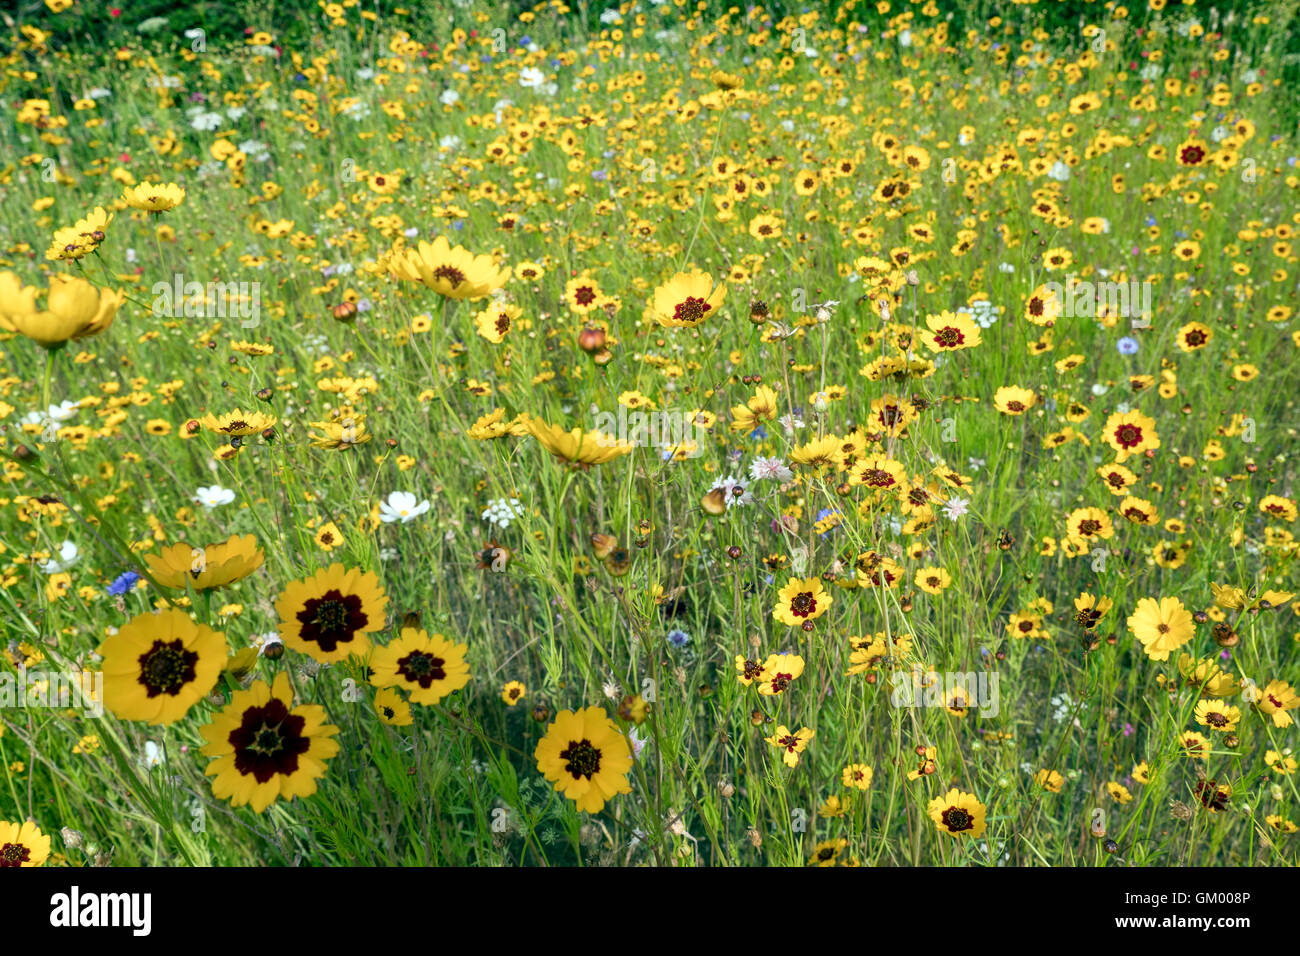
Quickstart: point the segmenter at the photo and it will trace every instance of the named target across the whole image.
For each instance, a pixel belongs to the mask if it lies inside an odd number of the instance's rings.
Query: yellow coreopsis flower
[[[200,753],[213,758],[204,773],[213,777],[213,795],[230,800],[233,806],[249,805],[259,814],[278,798],[308,797],[317,790],[317,779],[325,773],[327,761],[338,753],[338,727],[327,723],[326,711],[319,705],[293,706],[293,690],[287,673],[279,672],[271,686],[257,679],[248,690],[235,691],[229,704],[199,731],[207,741]]]
[[[805,727],[796,732],[792,732],[784,725],[778,725],[773,735],[764,739],[770,744],[779,748],[783,751],[782,758],[785,764],[790,767],[796,767],[799,761],[799,756],[806,748],[811,739],[815,736],[815,731]]]
[[[222,587],[246,577],[263,564],[265,555],[252,534],[240,536],[233,535],[223,542],[200,546],[180,542],[163,548],[159,554],[146,554],[144,558],[155,581],[162,587],[185,588],[187,581],[196,591]]]
[[[650,306],[650,314],[663,327],[693,327],[702,323],[705,319],[716,315],[725,298],[727,289],[723,283],[716,284],[710,276],[698,270],[685,273],[677,273],[666,283],[656,288]]]
[[[101,332],[111,325],[125,297],[110,289],[97,287],[82,278],[55,276],[50,279],[45,309],[17,311],[28,305],[28,289],[0,288],[0,328],[20,333],[50,351],[61,348],[70,340],[81,339]]]
[[[42,833],[32,821],[16,822],[0,821],[0,868],[28,868],[39,867],[48,859],[50,852],[50,837]]]
[[[121,199],[133,208],[156,213],[169,210],[180,205],[186,194],[185,189],[174,183],[162,184],[144,183],[124,189]]]
[[[627,776],[634,759],[627,739],[602,708],[593,706],[575,711],[561,710],[533,751],[538,769],[558,792],[575,801],[578,811],[597,814],[613,796],[632,791]]]
[[[938,830],[953,837],[967,836],[978,838],[984,833],[986,809],[974,796],[954,788],[948,791],[946,795],[933,799],[928,806],[928,811]]]
[[[832,594],[824,590],[821,580],[817,576],[805,579],[793,578],[783,587],[778,596],[778,602],[772,613],[773,618],[791,627],[801,626],[823,615],[829,608],[834,600]],[[764,663],[764,672],[772,659]]]
[[[1163,661],[1168,659],[1169,653],[1191,640],[1195,630],[1192,615],[1177,598],[1167,597],[1159,600],[1152,598],[1144,598],[1139,601],[1135,611],[1127,620],[1128,628],[1142,644],[1145,652],[1152,660]]]
[[[485,297],[504,286],[512,273],[508,268],[498,267],[490,255],[475,255],[459,245],[453,247],[445,237],[439,235],[434,242],[420,241],[415,249],[407,248],[393,253],[388,263],[391,272],[399,278],[420,283],[447,298],[460,299],[477,299]]]
[[[584,466],[602,464],[631,452],[635,446],[596,430],[584,431],[578,427],[566,432],[558,426],[554,426],[530,417],[526,422],[529,432],[553,455],[567,462]]]

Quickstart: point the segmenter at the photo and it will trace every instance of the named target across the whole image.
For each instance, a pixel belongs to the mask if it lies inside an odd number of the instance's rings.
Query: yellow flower
[[[145,612],[138,615],[101,644],[97,652],[103,657],[104,703],[107,709],[122,719],[146,721],[153,725],[172,723],[180,719],[214,687],[226,662],[228,648],[224,635],[194,621],[185,613],[175,608],[157,612]]]
[[[819,617],[827,611],[833,602],[833,596],[824,590],[820,577],[811,577],[806,579],[792,578],[778,594],[778,603],[772,613],[773,618],[791,627],[800,626]],[[769,665],[765,661],[764,670]]]
[[[1020,415],[1032,408],[1037,403],[1037,396],[1033,391],[1017,386],[1005,386],[997,389],[994,398],[994,404],[998,411],[1008,415]]]
[[[842,782],[844,786],[864,790],[869,789],[873,776],[873,769],[865,764],[855,763],[845,767],[842,772]]]
[[[1147,450],[1159,448],[1161,443],[1156,432],[1154,420],[1135,410],[1122,414],[1117,412],[1110,415],[1103,428],[1103,438],[1116,452],[1117,462],[1122,464],[1128,457],[1139,454]]]
[[[387,687],[377,692],[374,699],[374,708],[383,723],[396,727],[409,726],[414,722],[410,706],[397,689],[392,687]]]
[[[1046,769],[1042,769],[1035,775],[1035,782],[1050,792],[1055,793],[1060,793],[1064,780],[1063,776],[1059,772]]]
[[[408,248],[394,253],[389,262],[390,271],[398,278],[418,282],[447,298],[472,300],[482,298],[503,287],[511,274],[509,268],[497,267],[489,255],[475,255],[459,245],[452,248],[446,237],[438,236],[434,242],[420,241],[415,249]]]
[[[1293,719],[1287,711],[1300,707],[1300,697],[1288,683],[1278,680],[1273,680],[1260,693],[1258,706],[1264,713],[1271,716],[1275,727],[1284,728],[1293,724]]]
[[[803,673],[805,666],[804,658],[794,654],[774,654],[768,656],[762,666],[762,675],[759,679],[758,690],[763,696],[777,696],[786,690],[793,681]]]
[[[30,290],[0,287],[0,328],[22,334],[49,350],[60,349],[70,340],[85,338],[103,331],[111,325],[125,297],[110,289],[97,287],[80,278],[57,275],[50,278],[45,310],[34,310],[27,297]],[[30,311],[14,311],[29,307]]]
[[[92,213],[78,221],[73,226],[61,228],[54,233],[50,247],[46,253],[46,259],[67,261],[79,259],[97,250],[106,237],[106,229],[115,217],[102,207],[97,207]]]
[[[175,183],[161,184],[142,183],[124,190],[121,199],[133,208],[156,213],[172,209],[180,205],[186,194],[184,189]]]
[[[948,791],[946,795],[933,799],[928,806],[929,815],[939,831],[955,838],[964,835],[977,838],[983,834],[985,827],[986,807],[972,795],[953,788]]]
[[[1241,711],[1236,706],[1230,705],[1221,700],[1215,699],[1203,699],[1197,703],[1194,714],[1195,721],[1214,730],[1227,733],[1235,730],[1241,716]]]
[[[938,315],[927,317],[926,322],[929,332],[922,332],[920,338],[932,352],[939,353],[974,348],[982,343],[979,326],[967,315],[944,311]]]
[[[694,327],[716,314],[725,299],[727,287],[720,283],[716,285],[711,277],[697,269],[687,273],[677,273],[666,283],[656,288],[650,306],[650,314],[662,327]]]
[[[558,426],[550,425],[537,419],[530,418],[525,423],[529,431],[551,454],[565,461],[583,466],[602,464],[631,452],[634,446],[597,430],[585,431],[577,427],[567,432]]]
[[[290,648],[308,654],[321,663],[336,663],[351,654],[363,656],[371,649],[369,634],[382,629],[388,599],[376,575],[336,563],[308,578],[288,583],[276,603],[282,640]]]
[[[320,705],[293,706],[293,690],[286,672],[278,673],[271,687],[259,679],[247,690],[234,691],[230,703],[199,731],[207,742],[200,751],[213,759],[204,772],[213,777],[213,795],[230,800],[233,806],[249,805],[259,814],[278,798],[308,797],[317,790],[317,779],[325,773],[327,761],[338,753],[339,743],[332,738],[339,733],[339,727],[326,723],[326,712]]]
[[[554,789],[575,802],[578,811],[597,814],[614,795],[631,792],[631,786],[627,778],[633,759],[629,742],[602,708],[593,706],[575,711],[561,710],[535,749],[534,754],[539,771],[554,785]]]
[[[1127,619],[1128,628],[1142,644],[1145,652],[1151,660],[1164,661],[1168,659],[1169,653],[1191,640],[1195,631],[1192,615],[1177,598],[1169,597],[1161,599],[1144,598],[1139,601],[1134,613]]]
[[[511,681],[502,686],[501,698],[507,705],[513,707],[526,696],[527,692],[526,686],[522,683],[518,681]]]
[[[32,821],[26,821],[21,823],[0,821],[0,868],[29,868],[41,866],[50,855],[50,838],[42,833]]]
[[[806,749],[809,742],[815,735],[815,731],[805,727],[793,733],[784,725],[778,725],[773,735],[764,739],[768,744],[781,748],[783,761],[788,766],[793,768],[799,763],[799,755]]]
[[[245,578],[264,563],[264,553],[252,534],[240,536],[232,535],[226,541],[197,547],[181,542],[164,547],[159,554],[145,554],[144,559],[157,585],[172,588],[185,588],[187,583],[197,591],[222,587]]]
[[[277,420],[275,416],[259,412],[248,412],[237,408],[231,412],[220,415],[208,414],[197,420],[205,429],[228,436],[248,436],[262,431],[275,425]]]
[[[403,628],[399,637],[387,645],[376,649],[370,658],[371,684],[377,687],[397,686],[406,690],[415,704],[435,705],[444,697],[466,686],[470,678],[470,670],[465,658],[468,647],[466,643],[455,644],[440,634],[430,635],[422,629]]]

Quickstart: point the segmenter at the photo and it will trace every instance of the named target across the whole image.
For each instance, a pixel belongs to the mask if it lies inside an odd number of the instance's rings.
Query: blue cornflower
[[[127,594],[135,587],[136,583],[140,580],[140,576],[137,572],[129,570],[118,576],[107,588],[107,593],[111,596],[118,596]]]
[[[1118,340],[1116,346],[1119,353],[1123,355],[1132,355],[1138,353],[1140,346],[1136,338],[1130,336],[1126,336]]]
[[[679,629],[674,629],[668,633],[666,638],[669,644],[678,649],[685,647],[691,640],[689,635],[685,632]]]

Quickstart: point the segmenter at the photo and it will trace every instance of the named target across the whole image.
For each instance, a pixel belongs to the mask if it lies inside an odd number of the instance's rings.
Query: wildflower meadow
[[[1300,7],[1277,2],[873,2],[738,4],[683,0],[195,3],[21,0],[0,13],[0,851],[0,867],[658,866],[1292,867],[1298,843],[1300,289]]]

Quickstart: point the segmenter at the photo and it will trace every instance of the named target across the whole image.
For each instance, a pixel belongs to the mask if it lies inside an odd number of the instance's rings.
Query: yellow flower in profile
[[[815,438],[792,449],[790,453],[790,460],[792,464],[818,469],[837,465],[843,460],[841,440],[832,434],[819,439]]]
[[[626,738],[602,708],[593,706],[575,711],[561,710],[533,751],[538,769],[559,793],[575,801],[576,810],[597,814],[614,795],[632,792],[628,777],[633,761],[631,748]]]
[[[204,772],[213,778],[213,795],[230,801],[234,807],[249,805],[259,814],[278,798],[310,797],[317,790],[317,779],[326,772],[326,761],[338,754],[338,727],[327,723],[326,711],[320,705],[293,706],[293,691],[287,672],[279,672],[271,686],[258,679],[247,689],[233,692],[230,703],[199,731],[206,741],[200,753],[213,758]]]
[[[57,275],[51,277],[44,310],[15,311],[28,304],[27,290],[8,288],[6,298],[8,304],[0,304],[0,328],[20,333],[48,350],[60,349],[70,340],[80,339],[102,332],[111,325],[125,297],[110,289],[97,287],[83,279]]]
[[[470,670],[465,658],[469,646],[464,643],[456,644],[439,634],[430,635],[420,628],[402,628],[399,638],[373,652],[370,660],[371,684],[377,687],[395,686],[406,690],[414,703],[429,706],[437,704],[446,696],[465,687],[470,679]]]
[[[1154,661],[1168,661],[1169,653],[1191,640],[1195,630],[1192,616],[1178,598],[1167,597],[1159,600],[1152,598],[1144,598],[1139,601],[1134,613],[1127,619],[1128,628],[1142,644],[1146,655]]]
[[[50,838],[42,833],[32,821],[16,822],[0,821],[0,868],[31,868],[41,866],[50,855]]]
[[[779,748],[783,751],[782,758],[786,765],[793,768],[798,764],[800,755],[806,748],[811,739],[815,736],[815,731],[805,727],[796,732],[792,732],[784,725],[778,725],[773,735],[764,740],[770,744]]]
[[[1186,686],[1198,688],[1202,697],[1225,697],[1237,694],[1241,689],[1241,685],[1235,676],[1221,668],[1217,659],[1212,657],[1198,660],[1187,653],[1179,654],[1177,665]]]
[[[36,300],[39,290],[34,286],[25,286],[17,275],[10,271],[0,271],[0,329],[7,331],[14,331],[10,316],[25,315],[36,312]]]
[[[605,463],[631,452],[635,446],[596,430],[584,431],[578,427],[566,432],[558,426],[550,425],[537,419],[529,418],[526,423],[528,430],[546,450],[558,458],[570,463],[586,467]]]
[[[141,184],[124,189],[121,199],[134,209],[158,213],[180,206],[186,195],[185,189],[174,183],[161,184],[141,183]]]
[[[1035,782],[1040,786],[1052,793],[1060,793],[1064,781],[1064,777],[1059,772],[1042,768],[1035,776]]]
[[[1129,790],[1121,784],[1113,781],[1106,783],[1106,788],[1109,795],[1116,801],[1122,804],[1126,804],[1132,801],[1133,797]]]
[[[197,591],[222,587],[245,578],[264,563],[264,554],[253,534],[239,536],[233,535],[224,541],[203,546],[192,546],[182,541],[165,547],[157,554],[145,554],[144,559],[152,576],[159,586],[174,588],[185,588],[187,583]]]
[[[518,437],[530,434],[526,421],[518,417],[507,422],[504,418],[505,412],[502,407],[478,418],[465,434],[472,440],[481,441],[497,439],[508,435]]]
[[[209,414],[198,420],[201,425],[210,431],[229,436],[248,436],[262,431],[275,425],[277,421],[275,416],[259,412],[247,412],[237,407],[231,412],[219,415]]]
[[[228,648],[224,635],[194,621],[180,609],[170,609],[158,612],[145,612],[136,616],[100,645],[98,652],[103,658],[104,706],[121,719],[145,721],[152,725],[169,724],[179,720],[214,687],[227,660]]]
[[[410,706],[395,687],[386,687],[376,693],[374,700],[374,708],[381,721],[390,726],[402,727],[411,725],[414,720]]]
[[[459,245],[452,247],[446,237],[440,236],[431,243],[421,240],[415,249],[407,248],[393,253],[389,261],[389,269],[397,278],[418,282],[447,298],[472,300],[482,298],[503,287],[512,274],[508,268],[498,267],[490,255],[475,255]]]
[[[368,442],[374,437],[367,429],[365,415],[359,413],[340,417],[334,420],[310,422],[308,426],[319,430],[320,434],[310,433],[312,447],[334,449],[348,449]]]
[[[985,825],[986,807],[972,795],[953,788],[948,791],[946,795],[933,799],[928,806],[928,813],[939,831],[953,837],[967,836],[978,838],[984,833]]]
[[[821,579],[817,577],[805,578],[791,578],[778,594],[778,602],[772,613],[773,618],[791,627],[801,626],[823,615],[833,603],[833,596],[824,590]],[[770,657],[763,665],[764,673],[773,658]]]
[[[749,433],[756,429],[762,421],[774,419],[778,414],[777,394],[770,386],[760,385],[753,396],[745,404],[734,406],[731,410],[733,421],[729,427],[733,431]]]
[[[662,327],[694,327],[716,314],[725,299],[727,288],[723,283],[715,284],[710,276],[698,270],[685,273],[677,273],[667,282],[656,288],[650,304],[650,314]]]
[[[67,261],[79,259],[90,253],[95,252],[105,239],[107,228],[114,218],[114,214],[108,212],[102,207],[96,207],[92,213],[78,221],[73,226],[61,228],[54,233],[50,247],[46,253],[46,259],[54,261],[60,260]]]
[[[275,604],[280,620],[280,635],[286,646],[309,655],[321,663],[335,663],[352,654],[363,656],[371,650],[370,633],[383,629],[388,599],[376,575],[336,563],[307,578],[289,583]]]

